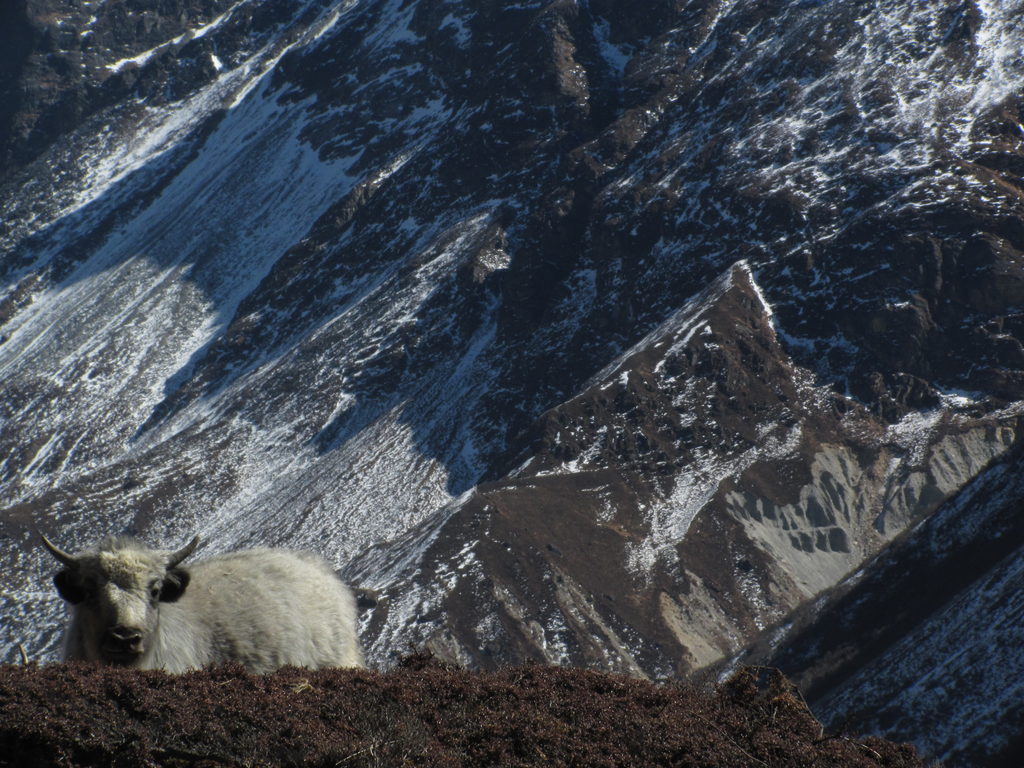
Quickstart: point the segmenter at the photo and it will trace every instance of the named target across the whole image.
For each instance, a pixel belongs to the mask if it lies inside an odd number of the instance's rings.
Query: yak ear
[[[175,602],[183,595],[190,581],[190,576],[189,571],[183,568],[173,568],[167,572],[160,590],[159,598],[160,602]]]
[[[85,591],[73,573],[67,569],[63,569],[54,576],[54,583],[60,596],[66,601],[71,604],[80,604],[86,597]]]

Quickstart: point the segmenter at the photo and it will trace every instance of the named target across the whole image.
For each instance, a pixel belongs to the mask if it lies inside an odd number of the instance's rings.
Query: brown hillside
[[[253,676],[236,667],[224,667],[180,676],[69,664],[0,667],[0,766],[217,766],[389,766],[687,766],[748,768],[752,766],[923,766],[912,748],[873,739],[861,741],[826,734],[781,675],[743,670],[727,683],[705,692],[686,684],[657,685],[635,679],[582,670],[529,665],[487,673],[466,672],[414,656],[391,672],[285,669],[268,676]]]

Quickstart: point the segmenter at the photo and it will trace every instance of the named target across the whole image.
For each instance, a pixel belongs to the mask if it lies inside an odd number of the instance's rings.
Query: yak
[[[161,669],[176,673],[228,661],[238,661],[251,672],[264,673],[285,665],[313,668],[365,666],[356,630],[356,604],[352,593],[337,577],[324,560],[308,552],[263,548],[235,551],[183,566],[200,542],[198,535],[178,551],[153,550],[131,537],[106,537],[93,550],[70,555],[41,535],[44,546],[64,567],[53,577],[58,592],[71,608],[64,636],[63,658],[145,669]]]

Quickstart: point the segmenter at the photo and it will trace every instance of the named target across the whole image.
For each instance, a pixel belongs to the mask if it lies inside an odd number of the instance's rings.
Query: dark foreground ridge
[[[657,685],[633,678],[584,670],[532,665],[485,673],[467,672],[415,655],[390,672],[286,669],[267,676],[250,675],[235,665],[178,676],[75,664],[0,667],[0,765],[35,766],[479,766],[701,766],[705,768],[767,766],[923,766],[912,747],[870,738],[863,741],[825,733],[782,674],[744,669],[726,683],[706,691],[689,684]]]

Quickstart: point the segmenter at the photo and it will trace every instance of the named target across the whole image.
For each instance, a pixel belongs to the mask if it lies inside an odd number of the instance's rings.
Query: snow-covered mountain
[[[362,634],[372,663],[383,665],[413,644],[476,667],[534,658],[667,678],[749,657],[770,658],[804,681],[829,718],[917,741],[933,756],[982,766],[1020,747],[1020,728],[1005,715],[1022,696],[1019,653],[983,669],[985,647],[1016,642],[1022,533],[1007,523],[999,555],[936,581],[927,575],[981,551],[1003,509],[976,490],[1013,479],[1024,407],[1024,4],[1019,0],[712,0],[465,2],[447,0],[30,0],[0,9],[0,545],[2,658],[54,658],[62,610],[33,537],[38,528],[70,548],[125,529],[171,547],[199,532],[206,553],[259,543],[316,549],[365,592]],[[908,619],[892,617],[903,582],[930,595]],[[928,683],[940,668],[962,673],[942,680],[942,696]],[[883,718],[872,695],[900,706]]]

